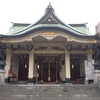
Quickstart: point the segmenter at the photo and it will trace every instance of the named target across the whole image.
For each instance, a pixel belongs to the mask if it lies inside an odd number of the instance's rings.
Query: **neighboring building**
[[[2,44],[2,48],[6,54],[6,64],[5,71],[6,69],[5,77],[7,80],[8,76],[8,72],[10,69],[14,71],[17,76],[17,80],[20,81],[26,81],[31,82],[33,81],[33,77],[36,73],[40,74],[38,76],[38,80],[43,83],[48,82],[68,82],[72,81],[75,82],[78,80],[82,80],[80,79],[85,78],[85,67],[84,63],[85,59],[90,61],[94,59],[93,56],[94,52],[93,50],[94,44],[96,48],[100,46],[99,42],[100,38],[95,35],[91,35],[85,23],[79,24],[67,24],[67,25],[60,20],[59,19],[55,14],[54,10],[50,4],[48,4],[50,5],[46,8],[45,13],[40,20],[33,24],[13,23],[12,27],[7,35],[1,35],[1,36],[0,40]]]
[[[96,30],[96,34],[100,34],[100,22],[96,25],[96,29],[94,30]]]

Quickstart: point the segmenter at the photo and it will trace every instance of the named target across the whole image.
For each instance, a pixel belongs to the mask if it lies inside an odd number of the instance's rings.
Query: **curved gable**
[[[5,38],[4,39],[8,38],[12,39],[10,38],[22,38],[32,34],[34,35],[36,32],[45,31],[56,31],[63,32],[67,35],[68,35],[78,38],[91,39],[95,39],[95,36],[93,36],[87,33],[90,31],[86,31],[87,29],[86,30],[86,25],[84,24],[67,24],[67,25],[62,22],[55,14],[54,10],[50,4],[48,4],[50,5],[46,8],[44,16],[39,20],[35,23],[31,24],[27,24],[19,23],[20,24],[13,23],[13,26],[11,30],[10,29],[11,34],[5,35],[1,35],[1,38]]]

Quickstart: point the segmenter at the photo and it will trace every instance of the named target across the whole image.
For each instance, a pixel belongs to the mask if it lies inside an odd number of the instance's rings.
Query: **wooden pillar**
[[[11,65],[11,54],[12,50],[9,48],[7,48],[6,51],[7,52],[6,55],[6,60],[5,73],[5,79],[8,79],[8,73],[10,69]]]
[[[68,84],[70,81],[70,55],[68,51],[66,49],[65,54],[65,79]]]
[[[29,52],[29,64],[28,77],[28,82],[31,83],[33,82],[33,76],[34,72],[33,74],[34,70],[33,72],[34,68],[34,50],[33,50]]]

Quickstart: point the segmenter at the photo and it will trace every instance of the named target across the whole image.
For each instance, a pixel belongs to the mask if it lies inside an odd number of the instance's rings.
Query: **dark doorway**
[[[78,59],[73,58],[73,60],[72,58],[70,62],[72,63],[70,63],[71,73],[71,80],[73,81],[77,81],[75,80],[80,79],[80,60]]]
[[[27,81],[28,79],[28,72],[29,62],[29,58],[27,57],[22,56],[24,57],[19,57],[19,63],[18,76],[18,80],[21,81]]]
[[[39,81],[43,80],[43,82],[56,82],[56,80],[59,80],[59,57],[54,56],[50,55],[52,56],[46,55],[42,55],[44,56],[39,56],[38,58],[38,62],[37,66],[39,66],[39,68],[37,70],[39,74],[39,79],[38,77]]]
[[[48,61],[50,60],[48,60],[44,62],[43,71],[43,78],[44,82],[49,82],[47,81],[54,82],[56,81],[56,66],[57,68],[55,61],[54,59],[54,61],[52,60]]]

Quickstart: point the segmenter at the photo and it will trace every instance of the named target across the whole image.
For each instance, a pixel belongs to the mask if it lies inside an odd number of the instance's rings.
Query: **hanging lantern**
[[[4,45],[0,45],[0,58],[1,60],[5,60],[6,57]]]
[[[13,49],[13,45],[10,45],[10,48]]]
[[[6,45],[5,44],[2,46],[3,50],[5,50],[6,49]]]
[[[73,47],[71,44],[67,44],[66,47],[67,50],[70,51],[74,48]]]
[[[26,46],[28,51],[31,51],[33,49],[33,45],[31,44],[29,44]]]
[[[82,46],[80,45],[78,45],[77,48],[78,50],[82,50]]]
[[[5,65],[6,65],[5,61],[0,61],[0,69],[4,69]]]
[[[17,45],[17,49],[20,49],[21,46],[19,45]]]

